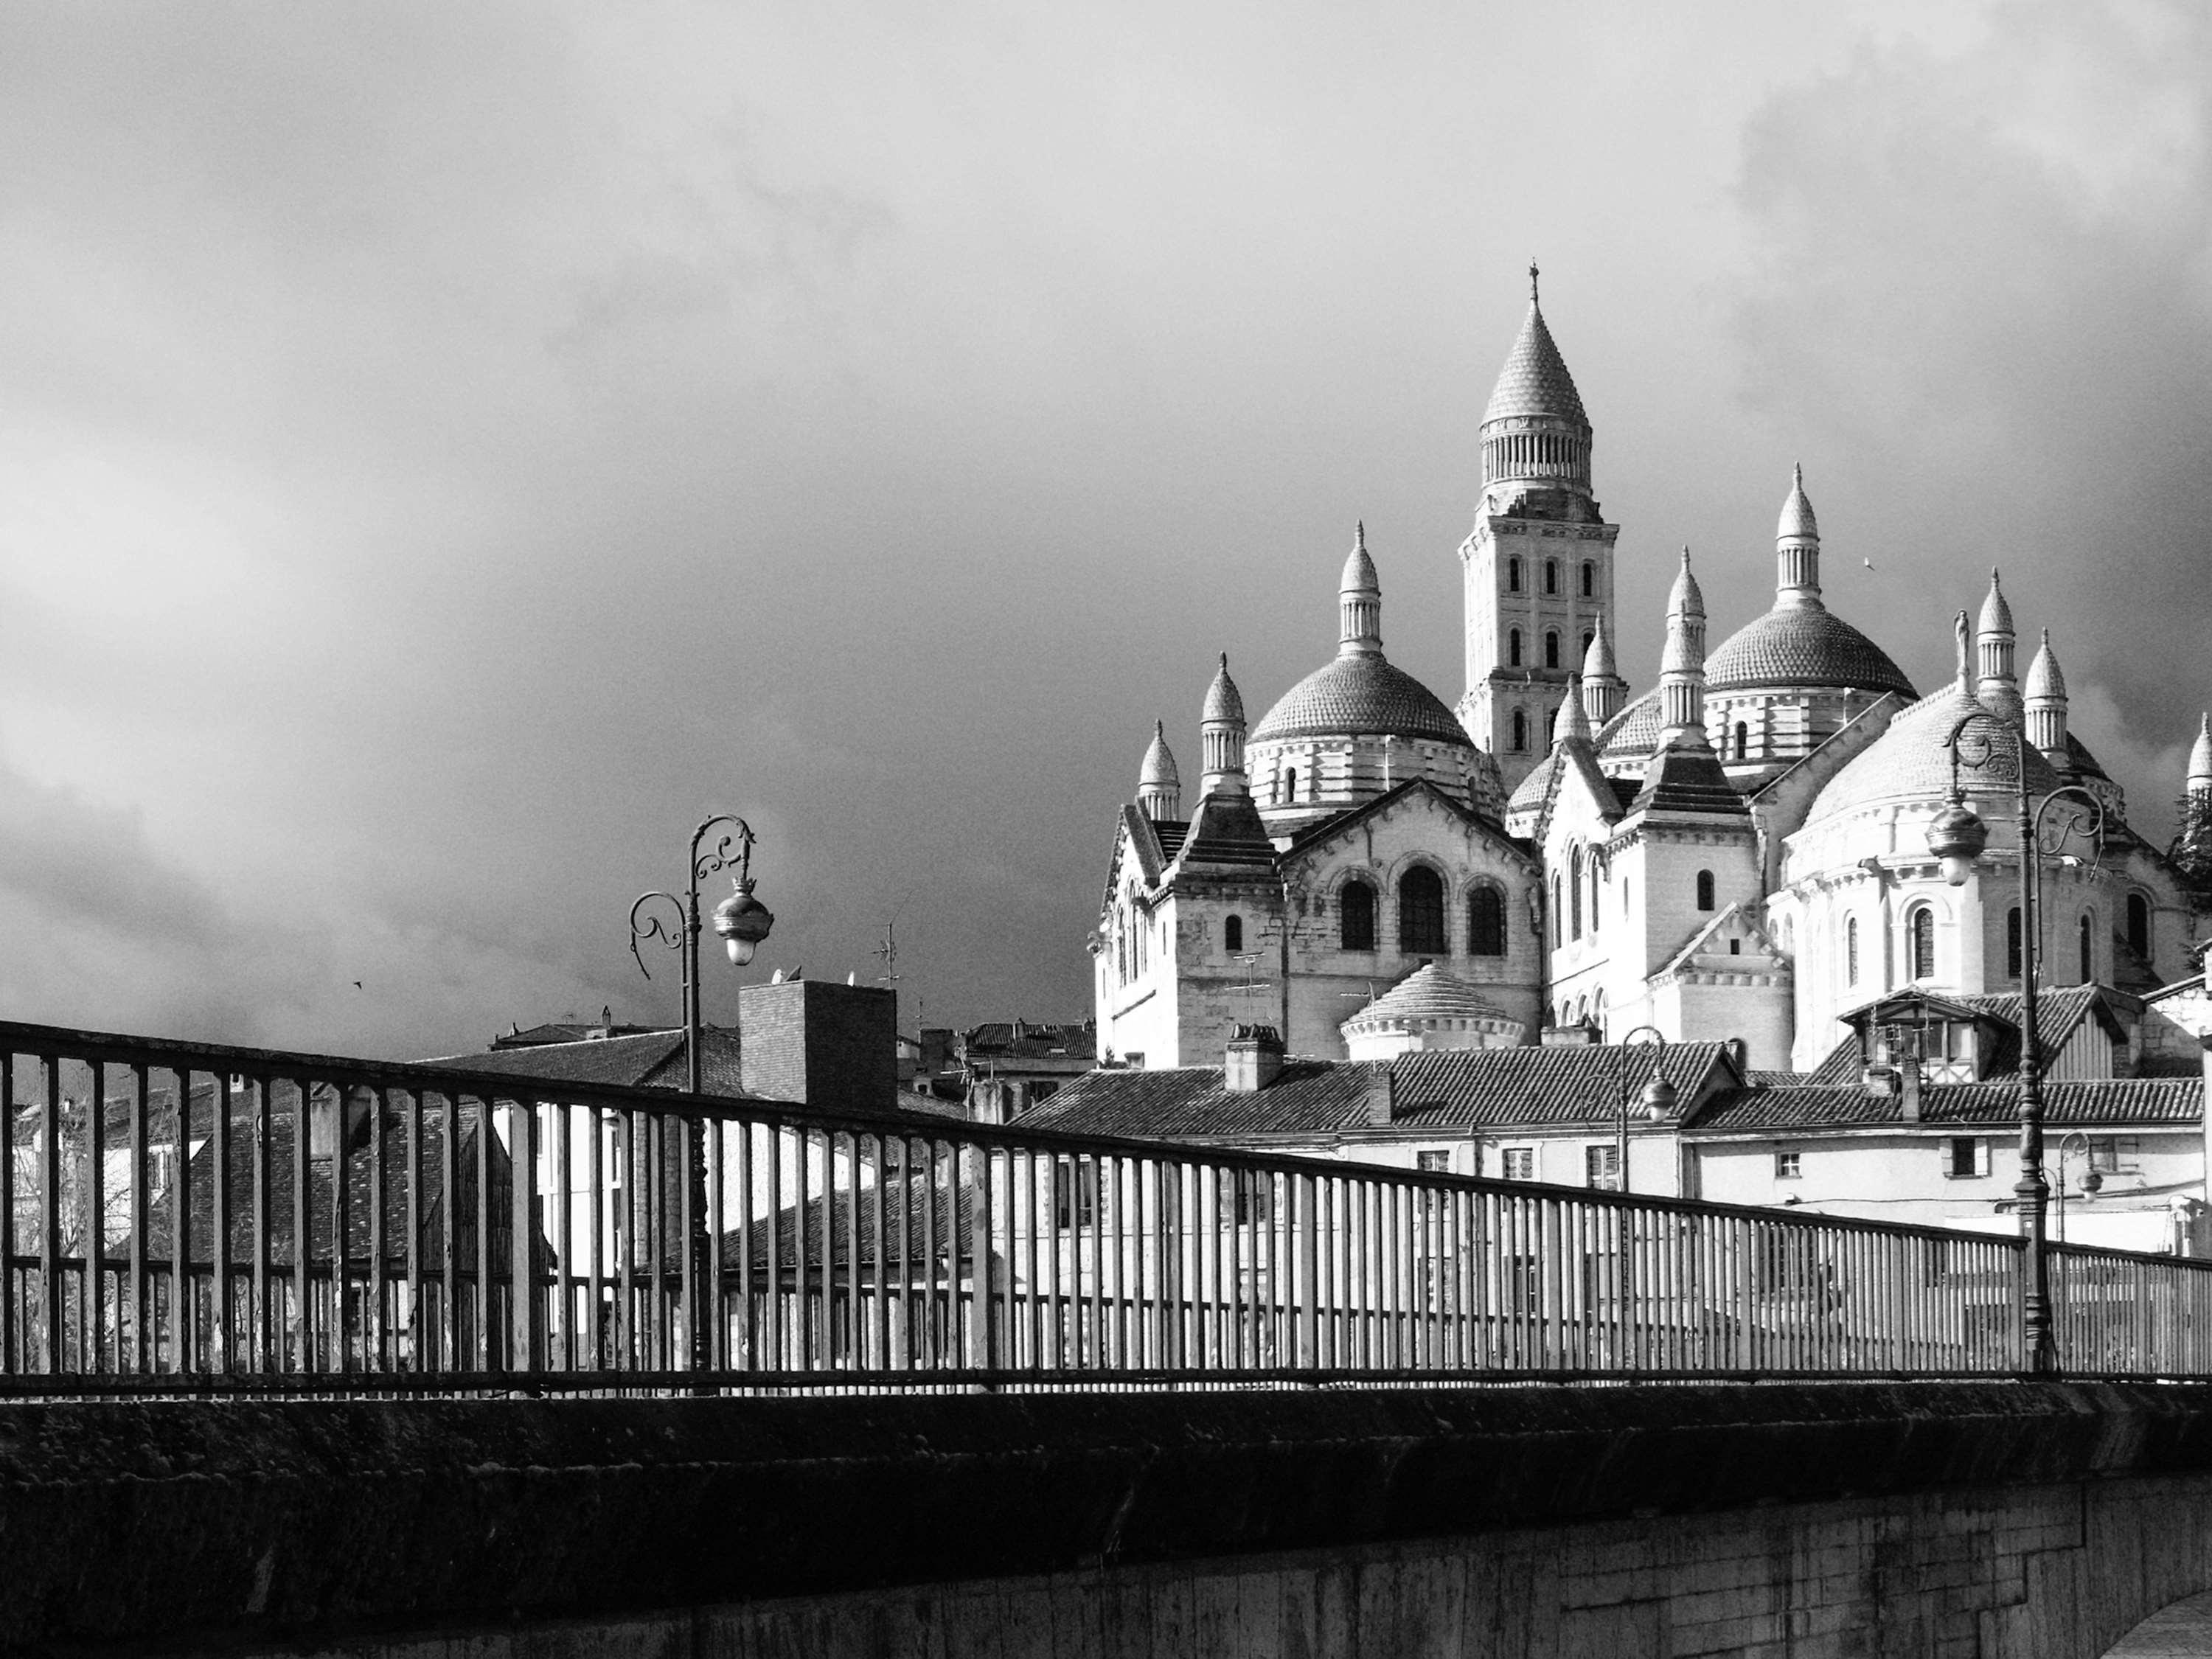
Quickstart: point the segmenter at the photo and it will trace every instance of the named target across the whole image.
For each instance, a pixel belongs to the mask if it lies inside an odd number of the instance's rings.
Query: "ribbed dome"
[[[1589,423],[1577,390],[1550,335],[1538,305],[1533,302],[1490,398],[1483,416],[1484,423],[1502,419],[1549,416],[1587,428]]]
[[[1964,713],[1984,708],[1954,680],[1898,714],[1881,738],[1843,767],[1819,794],[1806,821],[1808,824],[1874,802],[1915,797],[1933,803],[1942,800],[1951,787],[1952,759],[1942,742]],[[2061,781],[2049,763],[2009,725],[1983,719],[1971,725],[1962,743],[1958,775],[1961,787],[1969,792],[2009,797],[2015,792],[2023,747],[2031,791],[2040,792],[2056,787]],[[1984,740],[1989,748],[1980,764],[1971,763]]]
[[[1850,625],[1824,609],[1813,606],[1780,606],[1746,625],[1709,654],[1705,664],[1708,692],[1794,685],[1846,687],[1913,696],[1914,687],[1886,653]]]
[[[1268,712],[1251,734],[1254,743],[1297,738],[1383,734],[1437,741],[1473,748],[1472,739],[1447,708],[1420,683],[1377,654],[1340,656],[1298,683]]]
[[[1209,688],[1201,712],[1201,723],[1225,721],[1243,724],[1245,715],[1239,692],[1229,672],[1225,653],[1220,656],[1218,671]]]
[[[1647,758],[1656,749],[1664,724],[1659,693],[1654,689],[1629,703],[1600,730],[1595,740],[1601,763],[1610,760]]]
[[[1156,722],[1155,736],[1145,755],[1140,771],[1139,787],[1156,787],[1172,790],[1179,787],[1179,776],[1175,762],[1164,739],[1164,722]]]
[[[1448,974],[1435,963],[1426,964],[1344,1022],[1346,1029],[1379,1021],[1449,1018],[1498,1020],[1517,1025],[1522,1024],[1482,996],[1478,987]]]
[[[1550,787],[1552,778],[1559,767],[1559,752],[1555,747],[1524,776],[1511,793],[1506,807],[1507,817],[1536,811],[1542,805]]]

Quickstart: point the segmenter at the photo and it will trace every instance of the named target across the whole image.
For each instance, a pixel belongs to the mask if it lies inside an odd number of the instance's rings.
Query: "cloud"
[[[2212,18],[2185,3],[2076,6],[2021,0],[1991,11],[1978,40],[1955,48],[1868,47],[1846,68],[1780,94],[1748,128],[1739,199],[1755,234],[1760,269],[1736,319],[1747,394],[1772,422],[1798,433],[1838,566],[1874,558],[1884,640],[1924,684],[1938,678],[1949,611],[1977,601],[1990,565],[2001,565],[2026,641],[2044,623],[2086,705],[2081,722],[2113,743],[2106,761],[2155,823],[2179,787],[2178,757],[2212,688],[2195,665],[2211,619],[2203,460],[2212,444]]]

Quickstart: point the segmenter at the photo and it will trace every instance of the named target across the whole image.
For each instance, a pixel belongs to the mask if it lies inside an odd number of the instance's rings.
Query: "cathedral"
[[[1541,1041],[1608,1042],[1650,1026],[1673,1042],[1735,1042],[1747,1069],[1812,1072],[1848,1033],[1841,1018],[1900,990],[1968,998],[2016,992],[2032,946],[2045,986],[2100,985],[2127,1000],[2188,975],[2203,903],[2191,847],[2162,853],[2129,828],[2122,792],[2068,726],[2066,684],[2046,629],[2023,677],[2012,609],[1994,570],[1977,618],[1956,620],[1956,678],[1923,695],[1877,643],[1826,605],[1820,580],[1821,538],[1801,471],[1790,483],[1777,527],[1772,608],[1709,649],[1704,599],[1686,549],[1666,607],[1659,684],[1635,696],[1615,669],[1614,544],[1594,491],[1592,426],[1537,301],[1531,302],[1480,424],[1481,495],[1459,556],[1464,576],[1467,687],[1455,710],[1385,656],[1382,582],[1361,530],[1341,569],[1337,653],[1250,726],[1224,656],[1201,706],[1199,784],[1188,811],[1164,726],[1158,726],[1119,823],[1091,951],[1100,1060],[1144,1069],[1218,1063],[1237,1026],[1273,1026],[1293,1054],[1375,1060],[1418,1048],[1507,1048]],[[2073,784],[2102,811],[2058,805],[2045,819],[2040,941],[2023,939],[2014,797],[2023,767],[2032,798]],[[1971,805],[1990,829],[1979,865],[1954,885],[1929,848],[1929,827],[1954,799]],[[2184,781],[2185,838],[2212,825],[2212,729],[2201,730]]]

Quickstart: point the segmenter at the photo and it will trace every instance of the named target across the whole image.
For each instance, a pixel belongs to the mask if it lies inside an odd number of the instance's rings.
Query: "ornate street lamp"
[[[1928,843],[1950,885],[1961,885],[1978,866],[1988,840],[1988,827],[1966,803],[1959,775],[1961,759],[1979,769],[1996,755],[1999,738],[2015,744],[2015,811],[2019,837],[2022,991],[2019,1102],[2021,1174],[2014,1189],[2029,1259],[2021,1311],[2022,1344],[2029,1371],[2048,1372],[2055,1364],[2045,1240],[2050,1188],[2043,1167],[2045,1108],[2038,1005],[2041,933],[2039,914],[2041,857],[2057,852],[2076,832],[2101,836],[2104,809],[2094,795],[2076,785],[2063,785],[2032,802],[2028,788],[2026,736],[1978,705],[1960,715],[1942,741],[1950,758],[1951,787],[1945,805],[1929,827]],[[2045,847],[2045,813],[2061,799],[2070,808],[2051,846]],[[1986,722],[1989,732],[1969,733],[1976,721]]]
[[[719,813],[702,823],[690,840],[690,878],[684,897],[665,891],[647,892],[634,902],[630,919],[632,954],[649,980],[639,945],[647,939],[656,939],[680,953],[689,1093],[702,1092],[702,1026],[699,966],[699,941],[702,930],[698,889],[708,875],[734,867],[733,892],[713,911],[714,931],[724,940],[730,961],[738,967],[749,963],[773,927],[774,915],[754,896],[749,859],[757,837],[743,819]],[[726,824],[734,833],[724,834],[712,848],[702,848],[709,832]],[[648,910],[658,902],[674,908],[674,923]]]

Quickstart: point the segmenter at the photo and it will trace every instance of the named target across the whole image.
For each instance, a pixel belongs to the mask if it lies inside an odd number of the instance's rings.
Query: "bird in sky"
[[[363,988],[363,982],[358,980],[352,982],[355,988]]]
[[[1875,568],[1870,559],[1866,559],[1863,558],[1863,562],[1866,568],[1871,571]]]

